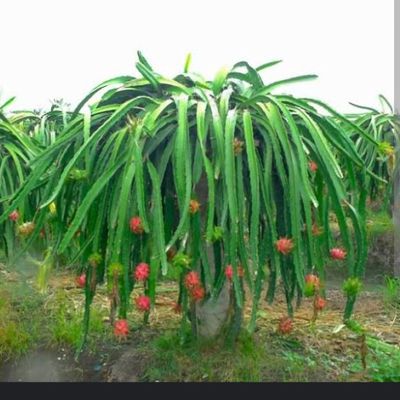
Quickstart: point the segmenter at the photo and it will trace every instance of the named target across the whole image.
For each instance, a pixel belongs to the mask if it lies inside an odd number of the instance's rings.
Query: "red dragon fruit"
[[[140,281],[144,281],[148,279],[150,272],[150,268],[148,264],[144,262],[141,262],[136,266],[134,274],[135,280]]]
[[[140,295],[136,300],[136,304],[137,308],[141,311],[146,312],[150,310],[150,299],[149,297],[144,295]]]
[[[319,296],[316,296],[314,300],[314,306],[316,310],[321,311],[326,305],[326,300],[323,298]]]
[[[343,260],[345,259],[347,254],[345,250],[341,248],[332,248],[330,251],[330,256],[334,259],[339,260]]]
[[[233,278],[233,268],[231,264],[230,264],[226,266],[225,271],[225,276],[228,278],[226,279],[232,280]],[[238,265],[237,269],[239,278],[244,276],[244,270],[242,266],[240,265]]]
[[[314,161],[310,161],[309,163],[309,167],[312,172],[316,172],[318,170],[318,166],[316,162]]]
[[[185,280],[185,287],[189,290],[200,285],[200,279],[198,273],[195,271],[191,271],[186,275]]]
[[[289,254],[293,249],[294,245],[292,239],[286,238],[287,237],[283,237],[278,240],[277,240],[275,244],[277,251],[285,255]]]
[[[127,334],[128,336],[129,330],[128,323],[126,319],[121,319],[114,322],[114,335],[119,338],[126,338]]]
[[[287,317],[282,317],[279,322],[278,329],[279,332],[283,334],[287,334],[291,332],[293,328],[293,322],[291,318]]]
[[[17,210],[15,210],[9,214],[9,218],[10,220],[15,222],[16,221],[18,220],[19,216],[19,214]]]
[[[190,290],[190,294],[192,298],[194,301],[198,301],[204,298],[205,294],[205,292],[204,288],[200,285],[194,287]]]
[[[144,231],[141,218],[139,216],[135,216],[130,219],[130,228],[133,233],[138,234],[142,234]]]
[[[84,274],[82,274],[78,276],[77,276],[75,281],[77,286],[81,288],[85,287],[86,281],[86,274],[82,273]]]

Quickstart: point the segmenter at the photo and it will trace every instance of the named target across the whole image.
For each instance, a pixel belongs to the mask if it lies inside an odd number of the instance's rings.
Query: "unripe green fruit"
[[[304,296],[306,297],[310,297],[314,296],[315,292],[315,285],[311,282],[309,282],[305,284],[304,291]]]
[[[355,296],[359,293],[362,287],[362,284],[360,280],[356,277],[351,277],[347,279],[346,280],[343,285],[343,291],[347,297]]]

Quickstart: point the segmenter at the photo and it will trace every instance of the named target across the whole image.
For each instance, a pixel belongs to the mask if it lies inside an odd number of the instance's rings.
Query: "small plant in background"
[[[400,279],[396,277],[385,276],[384,281],[383,293],[384,301],[385,305],[390,308],[396,310],[400,310]]]
[[[307,297],[313,297],[313,315],[311,321],[313,322],[317,321],[318,313],[324,309],[326,305],[326,300],[320,295],[321,285],[320,279],[316,275],[312,274],[308,274],[305,278],[305,282],[304,295]]]
[[[378,144],[378,146],[372,145],[369,141],[362,137],[353,129],[349,126],[345,127],[364,161],[366,168],[370,169],[376,176],[383,179],[367,179],[365,183],[366,185],[366,193],[368,197],[367,203],[374,206],[391,214],[394,198],[393,188],[394,170],[400,147],[400,120],[393,107],[383,95],[380,95],[381,111],[374,108],[349,103],[365,112],[347,116],[359,127],[369,134]]]

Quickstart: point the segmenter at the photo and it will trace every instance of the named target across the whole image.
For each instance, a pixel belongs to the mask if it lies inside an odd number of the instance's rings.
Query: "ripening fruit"
[[[314,300],[314,306],[316,310],[321,311],[326,305],[326,300],[319,296],[316,296]]]
[[[285,255],[289,254],[293,249],[294,245],[292,239],[289,239],[285,237],[283,237],[281,238],[275,242],[275,244],[277,251]]]
[[[232,280],[233,276],[233,269],[232,265],[227,265],[225,269],[225,276],[228,278],[226,279]]]
[[[86,274],[82,274],[79,276],[77,276],[75,281],[77,286],[81,288],[84,288],[86,283]]]
[[[141,262],[136,266],[134,274],[135,280],[140,281],[144,281],[148,279],[150,271],[150,268],[148,264],[143,262]]]
[[[190,294],[193,300],[198,301],[204,298],[205,294],[205,292],[204,288],[200,285],[194,287],[190,290]]]
[[[323,229],[316,224],[314,223],[312,226],[312,235],[315,236],[319,236],[323,233]]]
[[[304,294],[306,297],[310,297],[314,295],[316,291],[320,288],[320,282],[319,278],[315,275],[311,274],[309,274],[305,276],[305,283]]]
[[[15,210],[9,214],[9,218],[10,220],[15,222],[16,221],[18,220],[19,216],[19,214],[17,210]]]
[[[306,297],[310,297],[314,296],[315,292],[315,286],[311,283],[306,283],[304,289],[304,296]]]
[[[293,322],[291,318],[287,317],[282,317],[279,322],[278,329],[279,332],[283,334],[287,334],[291,332],[293,328]]]
[[[138,234],[142,234],[144,231],[141,218],[139,216],[135,216],[130,219],[130,228],[133,233]]]
[[[317,290],[320,286],[320,282],[319,277],[313,274],[307,274],[305,277],[305,282],[312,284]]]
[[[32,222],[26,222],[19,226],[18,229],[19,234],[23,236],[27,236],[31,234],[34,230],[35,228],[35,224]]]
[[[232,280],[233,276],[233,268],[231,264],[230,264],[226,266],[225,271],[225,276],[230,280]],[[244,276],[244,270],[242,266],[240,265],[238,265],[237,269],[239,278]]]
[[[198,286],[201,284],[199,276],[197,272],[195,271],[191,271],[186,275],[185,280],[185,287],[189,290]]]
[[[141,311],[146,312],[150,310],[150,299],[149,297],[144,295],[140,295],[137,299],[136,297],[136,304],[137,308]]]
[[[316,172],[318,170],[318,166],[316,162],[314,161],[310,161],[309,163],[309,167],[312,172]]]
[[[341,248],[332,248],[330,251],[330,256],[334,259],[339,260],[343,260],[345,259],[347,254],[345,250]]]
[[[125,338],[129,333],[129,329],[127,320],[123,319],[121,319],[114,322],[114,335],[119,338],[121,337]]]
[[[191,200],[190,201],[189,208],[189,212],[192,214],[194,214],[198,212],[200,208],[200,203],[197,201],[193,199]]]

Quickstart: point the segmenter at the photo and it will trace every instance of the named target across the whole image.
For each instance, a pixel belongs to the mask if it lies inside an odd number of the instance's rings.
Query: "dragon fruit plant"
[[[41,145],[48,146],[55,141],[58,136],[71,119],[73,114],[68,111],[70,105],[66,103],[61,99],[54,99],[52,103],[50,110],[46,111],[40,110],[23,110],[11,112],[7,115],[9,122]]]
[[[380,198],[383,209],[390,210],[390,204],[393,204],[393,190],[394,172],[400,144],[400,121],[392,106],[384,96],[380,94],[379,99],[382,106],[382,110],[350,103],[355,107],[362,110],[362,112],[349,115],[348,116],[356,125],[366,132],[378,142],[378,146],[372,143],[359,134],[359,131],[355,130],[348,126],[346,128],[347,132],[354,143],[358,152],[363,159],[366,167],[381,179],[369,179],[366,181],[368,201],[374,201]]]
[[[254,68],[244,61],[219,71],[211,82],[190,71],[190,56],[186,61],[183,73],[170,80],[157,73],[139,52],[136,66],[141,77],[121,76],[102,83],[86,96],[73,112],[63,131],[32,163],[34,167],[5,208],[2,222],[41,186],[43,191],[40,206],[35,215],[33,236],[38,236],[45,223],[45,215],[50,204],[55,203],[58,223],[54,226],[54,251],[61,254],[69,250],[74,239],[80,244],[74,259],[80,260],[80,269],[88,282],[107,282],[110,293],[110,304],[120,320],[125,320],[133,302],[140,310],[150,313],[155,304],[157,282],[171,267],[179,271],[179,297],[175,308],[181,310],[182,326],[196,318],[197,308],[204,302],[218,298],[225,284],[230,285],[234,311],[232,329],[238,332],[244,305],[244,286],[253,303],[249,331],[254,331],[262,290],[267,287],[267,301],[273,302],[279,276],[286,299],[288,322],[293,318],[293,298],[303,296],[306,274],[315,270],[323,282],[325,261],[331,248],[338,247],[330,235],[329,214],[335,214],[340,228],[341,245],[347,257],[340,262],[356,277],[365,260],[366,248],[364,220],[358,209],[362,201],[365,179],[371,175],[344,127],[352,129],[373,147],[379,144],[360,127],[319,100],[300,98],[274,92],[282,85],[313,79],[315,75],[301,76],[266,84],[259,73],[279,63],[275,61]],[[86,299],[83,340],[87,333],[91,305],[96,285],[85,284]],[[348,188],[344,179],[345,174],[351,175],[357,183]],[[101,255],[95,268],[89,261],[92,254]],[[138,288],[144,276],[146,284],[145,292]],[[150,268],[134,269],[144,261]],[[288,323],[283,330],[287,333],[292,327]],[[357,233],[352,241],[350,229]]]
[[[30,137],[14,123],[6,112],[7,107],[12,103],[13,97],[0,106],[0,214],[2,218],[0,225],[0,248],[4,250],[6,256],[10,264],[14,261],[17,252],[18,242],[20,242],[30,235],[34,226],[32,222],[38,199],[33,196],[26,196],[23,201],[19,202],[19,206],[12,209],[9,207],[12,196],[21,185],[30,171],[30,163],[39,153],[41,149],[37,142]],[[4,212],[7,207],[8,211]]]
[[[358,170],[355,174],[364,174],[363,184],[364,186],[358,198],[353,197],[353,201],[356,205],[359,215],[365,220],[368,213],[368,206],[374,207],[374,202],[379,204],[380,208],[392,215],[393,211],[396,165],[400,142],[400,130],[399,119],[390,103],[384,96],[380,95],[381,110],[351,103],[350,104],[362,111],[346,116],[358,129],[334,117],[332,123],[338,124],[346,131],[347,135],[354,144],[357,152],[362,159],[366,170]],[[346,188],[348,193],[354,192],[355,186],[361,183],[349,168],[345,173]],[[357,293],[351,296],[345,293],[348,299],[344,313],[344,321],[350,318]],[[365,272],[361,263],[358,269],[349,270],[349,281],[362,279]],[[346,256],[345,249],[333,248],[331,252],[331,258],[342,261]],[[342,155],[337,155],[341,163],[346,162]],[[360,130],[368,135],[361,134]]]

